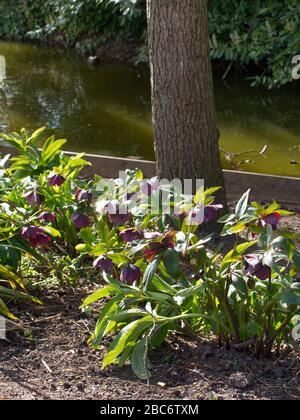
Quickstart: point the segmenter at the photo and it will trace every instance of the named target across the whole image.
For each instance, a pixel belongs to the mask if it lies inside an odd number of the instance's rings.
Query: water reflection
[[[151,123],[149,73],[125,65],[104,63],[96,67],[91,67],[81,58],[74,53],[47,47],[10,43],[0,43],[0,54],[6,58],[7,77],[0,92],[0,131],[18,131],[22,126],[31,129],[46,125],[60,137],[68,137],[68,149],[118,156],[132,156],[148,159],[154,159]],[[263,89],[251,89],[246,82],[231,81],[227,87],[216,78],[215,84],[218,120],[222,135],[221,144],[223,149],[236,152],[251,149],[262,149],[266,143],[269,147],[267,155],[255,159],[255,163],[243,166],[243,170],[296,176],[300,176],[300,167],[290,164],[291,160],[300,160],[300,151],[292,148],[299,145],[300,125],[300,111],[299,88],[292,88],[270,92]],[[224,166],[228,167],[229,163],[224,161]]]

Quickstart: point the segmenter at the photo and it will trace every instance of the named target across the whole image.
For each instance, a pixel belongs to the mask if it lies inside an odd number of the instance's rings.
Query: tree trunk
[[[159,177],[171,180],[178,178],[182,180],[187,179],[205,179],[205,187],[218,186],[224,187],[224,182],[220,159],[214,101],[212,72],[209,51],[207,0],[147,0],[147,7],[151,72],[153,118],[155,150],[157,162],[157,172]],[[225,203],[225,190],[217,198]]]

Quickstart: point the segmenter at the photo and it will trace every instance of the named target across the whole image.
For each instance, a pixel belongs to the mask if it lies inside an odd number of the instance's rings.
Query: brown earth
[[[80,399],[102,400],[121,399],[135,400],[164,399],[178,400],[189,399],[199,400],[212,399],[254,400],[269,399],[300,399],[300,355],[294,353],[269,360],[257,360],[251,355],[218,347],[213,341],[196,344],[180,338],[171,337],[169,343],[152,355],[152,377],[149,385],[133,376],[130,366],[101,370],[101,362],[105,347],[99,352],[93,351],[86,344],[96,319],[84,317],[78,308],[85,294],[81,293],[75,294],[54,292],[46,300],[45,306],[31,309],[24,319],[24,325],[28,325],[29,331],[24,334],[14,332],[9,334],[9,342],[0,342],[0,399],[63,399],[67,400]]]

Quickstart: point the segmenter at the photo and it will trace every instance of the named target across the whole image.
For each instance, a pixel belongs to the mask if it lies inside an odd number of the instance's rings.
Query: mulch
[[[171,336],[165,346],[151,354],[152,376],[149,384],[134,377],[129,364],[122,368],[112,367],[102,370],[101,364],[108,342],[104,342],[103,347],[98,351],[93,350],[87,346],[87,341],[94,327],[97,317],[96,311],[89,318],[79,310],[79,306],[88,293],[88,286],[72,292],[52,289],[43,299],[44,305],[40,307],[19,308],[21,321],[25,327],[24,331],[15,330],[8,333],[8,341],[0,341],[0,400],[28,399],[33,400],[116,400],[169,400],[296,400],[300,399],[300,353],[286,352],[267,360],[258,360],[253,355],[221,347],[212,339],[199,344],[180,337]],[[289,218],[288,226],[295,232],[300,232],[300,214]]]

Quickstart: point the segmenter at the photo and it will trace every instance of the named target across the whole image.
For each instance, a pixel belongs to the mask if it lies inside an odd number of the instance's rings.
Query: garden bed
[[[192,201],[171,186],[164,186],[164,192],[156,178],[144,180],[142,170],[127,171],[125,179],[108,182],[80,177],[83,168],[89,164],[82,155],[68,156],[61,151],[65,140],[47,139],[42,149],[38,149],[38,140],[44,134],[41,128],[30,136],[24,131],[3,138],[20,151],[18,156],[10,160],[8,155],[2,159],[1,183],[0,313],[7,318],[8,341],[0,343],[0,398],[7,399],[233,399],[295,399],[300,397],[300,364],[297,340],[300,310],[300,293],[299,210],[294,213],[281,209],[277,203],[263,205],[250,201],[250,190],[245,193],[238,202],[230,205],[231,213],[218,219],[223,206],[214,202],[214,194],[220,189],[199,190]],[[160,203],[162,192],[167,193],[174,210],[160,214],[151,204]],[[216,232],[207,236],[206,230]]]
[[[32,338],[24,338],[23,334],[10,333],[9,342],[0,342],[0,399],[87,399],[96,400],[127,399],[131,400],[150,399],[210,399],[245,399],[249,400],[272,399],[300,399],[300,354],[291,353],[286,357],[267,360],[257,360],[254,356],[220,347],[212,340],[199,345],[181,338],[172,337],[164,347],[153,353],[151,359],[153,367],[150,385],[134,376],[129,365],[122,369],[114,368],[101,371],[101,363],[104,353],[91,350],[86,343],[95,324],[95,319],[84,317],[78,307],[86,295],[85,291],[74,294],[53,291],[49,296],[44,298],[45,306],[30,309],[30,315],[26,316],[26,325],[32,329]]]
[[[152,353],[151,360],[153,367],[150,384],[135,377],[130,367],[101,369],[102,360],[107,348],[107,340],[103,345],[103,351],[94,351],[87,344],[97,318],[97,311],[89,317],[83,315],[79,307],[84,299],[91,291],[83,287],[78,292],[73,292],[54,289],[43,296],[44,306],[29,307],[24,316],[24,307],[19,309],[19,314],[27,331],[16,331],[9,333],[9,341],[0,343],[0,399],[56,399],[71,400],[76,399],[109,400],[175,399],[216,400],[240,399],[245,400],[280,400],[300,398],[300,354],[286,350],[270,359],[258,360],[252,355],[233,349],[229,350],[219,346],[214,338],[196,344],[184,338],[172,336],[164,347]],[[294,214],[285,223],[293,232],[300,232],[300,213]]]

